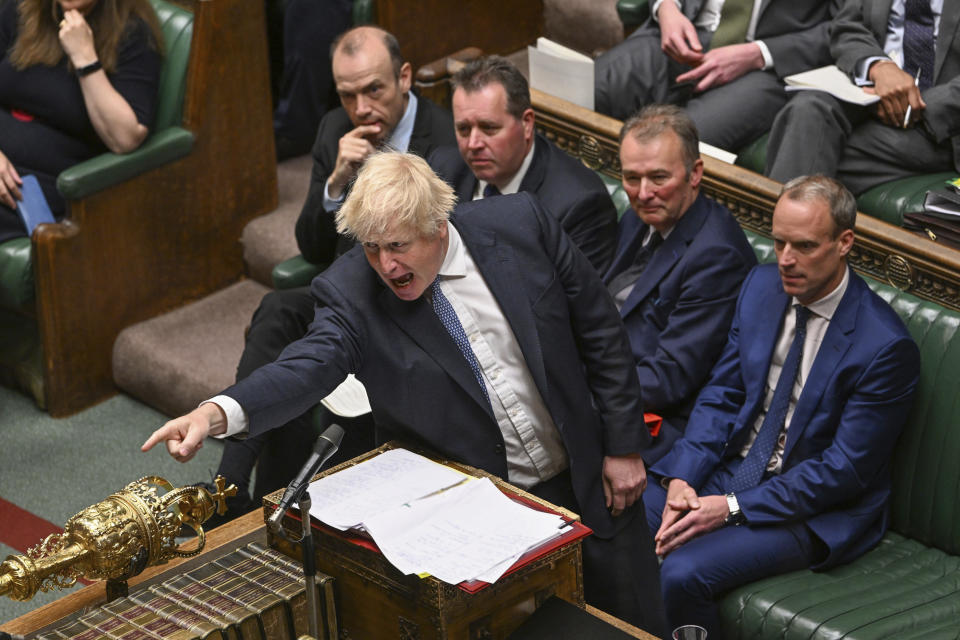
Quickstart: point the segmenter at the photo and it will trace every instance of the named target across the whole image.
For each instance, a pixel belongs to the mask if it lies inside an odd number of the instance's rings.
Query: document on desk
[[[849,77],[835,65],[829,65],[789,76],[784,79],[786,91],[811,90],[817,90],[824,91],[843,101],[863,106],[869,105],[879,101],[879,96],[867,92],[853,83]]]
[[[470,580],[494,582],[525,552],[559,535],[564,524],[562,516],[537,511],[509,499],[487,478],[473,480],[443,492],[376,515],[366,520],[364,525],[386,558],[400,570],[408,574],[429,574],[451,585]]]
[[[363,523],[374,515],[456,485],[469,477],[460,472],[403,449],[393,449],[353,466],[315,481],[309,487],[312,516],[337,529],[362,528]]]
[[[487,478],[476,478],[403,449],[392,449],[361,463],[320,479],[310,485],[311,515],[333,528],[361,530],[369,534],[387,559],[405,574],[430,575],[451,584],[477,580],[494,583],[526,552],[562,534],[567,528],[561,515],[538,511],[508,498]]]

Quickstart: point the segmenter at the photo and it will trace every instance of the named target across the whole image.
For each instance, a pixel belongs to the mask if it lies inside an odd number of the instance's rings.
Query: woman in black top
[[[136,149],[146,137],[153,123],[161,61],[161,34],[158,21],[148,0],[0,0],[0,242],[27,234],[15,210],[22,175],[35,174],[57,220],[63,217],[66,204],[55,188],[56,177],[64,169],[108,150],[121,154]]]

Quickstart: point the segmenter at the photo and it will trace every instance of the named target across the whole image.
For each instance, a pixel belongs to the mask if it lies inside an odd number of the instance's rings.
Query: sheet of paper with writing
[[[332,527],[343,530],[360,526],[365,520],[387,509],[401,505],[460,483],[467,477],[460,472],[403,449],[393,449],[366,461],[320,479],[310,485],[311,515]]]
[[[559,535],[565,520],[558,515],[536,511],[509,499],[487,478],[469,482],[444,492],[377,515],[365,521],[364,525],[388,560],[406,574],[429,574],[452,585],[471,579],[494,583],[523,553]]]

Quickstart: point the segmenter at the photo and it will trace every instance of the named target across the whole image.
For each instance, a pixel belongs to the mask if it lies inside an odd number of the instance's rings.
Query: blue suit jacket
[[[727,209],[700,194],[652,257],[620,311],[635,360],[645,410],[660,414],[665,421],[653,445],[643,456],[649,465],[661,457],[682,433],[697,394],[704,384],[725,343],[741,285],[748,272],[756,263],[756,258],[740,226]],[[611,267],[604,276],[605,284],[630,266],[649,228],[631,209],[621,218],[617,247]]]
[[[534,156],[526,174],[521,182],[519,191],[534,193],[540,201],[559,221],[576,245],[587,257],[599,273],[603,273],[610,263],[616,240],[617,219],[615,206],[602,180],[592,171],[538,134],[535,138]],[[478,181],[454,145],[437,148],[428,158],[431,167],[454,188],[460,203],[472,200]]]
[[[643,423],[637,382],[622,325],[599,277],[555,221],[529,194],[519,194],[459,205],[452,221],[514,332],[536,385],[561,435],[569,456],[573,486],[584,521],[602,538],[613,534],[628,518],[611,519],[605,507],[601,478],[602,456],[642,451],[650,440]],[[309,409],[353,371],[367,388],[380,440],[395,438],[423,444],[445,455],[506,478],[507,470],[502,435],[467,363],[426,299],[404,302],[388,290],[367,262],[360,246],[354,248],[313,281],[312,290],[319,303],[308,335],[286,348],[278,361],[261,368],[224,392],[238,401],[248,414],[251,436],[280,425]]]
[[[878,542],[887,526],[891,454],[911,406],[919,374],[919,351],[895,312],[851,271],[848,289],[830,323],[794,411],[787,434],[782,472],[760,481],[760,485],[737,494],[739,505],[751,526],[802,521],[825,545],[829,554],[819,566],[829,566],[856,557]],[[684,436],[651,471],[659,475],[682,478],[698,489],[710,478],[725,457],[737,457],[763,403],[767,374],[782,318],[791,300],[783,291],[776,264],[757,267],[744,283],[726,346],[692,412]]]

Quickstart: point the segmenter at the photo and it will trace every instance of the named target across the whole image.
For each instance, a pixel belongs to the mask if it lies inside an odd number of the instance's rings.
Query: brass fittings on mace
[[[215,479],[216,492],[211,494],[206,488],[196,486],[175,488],[163,477],[148,476],[129,484],[122,490],[76,514],[67,521],[63,533],[49,535],[25,555],[9,556],[0,566],[0,595],[23,601],[31,599],[37,592],[73,586],[78,578],[122,582],[138,574],[146,567],[165,563],[173,557],[189,557],[201,552],[205,543],[205,534],[201,525],[216,512],[226,513],[225,498],[236,494],[237,488],[233,485],[226,487],[222,476]],[[190,549],[178,548],[176,538],[184,525],[196,532],[196,546]]]

